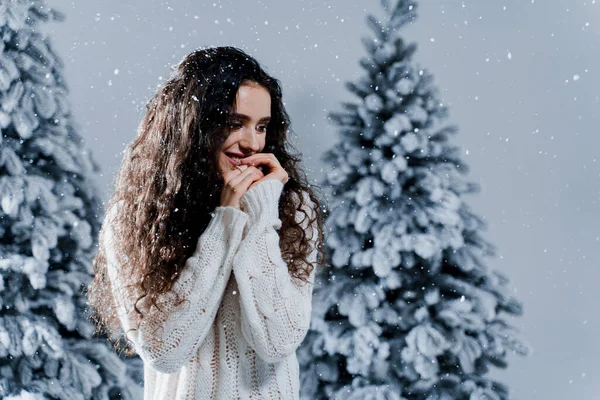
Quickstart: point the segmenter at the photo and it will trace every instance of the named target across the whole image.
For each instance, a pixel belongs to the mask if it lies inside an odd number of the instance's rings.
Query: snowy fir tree
[[[495,255],[496,249],[481,237],[487,223],[471,211],[463,199],[463,194],[480,192],[479,186],[464,179],[469,167],[460,159],[459,149],[449,143],[450,136],[458,132],[455,126],[441,126],[449,112],[439,99],[432,75],[411,61],[417,45],[406,43],[400,36],[401,27],[415,20],[416,2],[400,0],[394,3],[384,0],[385,22],[369,15],[367,21],[375,37],[363,39],[368,55],[359,62],[367,73],[355,83],[347,83],[347,88],[361,100],[356,103],[342,103],[343,111],[329,114],[339,130],[341,140],[323,155],[323,159],[330,167],[323,183],[331,198],[327,219],[326,264],[321,268],[314,291],[311,327],[298,353],[301,370],[301,395],[302,399],[475,400],[497,400],[510,398],[509,387],[486,376],[491,366],[507,367],[507,353],[528,354],[531,348],[503,318],[504,314],[521,315],[523,305],[512,296],[507,277],[486,265],[484,257]]]
[[[65,81],[62,74],[63,63],[53,51],[48,39],[37,30],[40,21],[63,20],[63,14],[48,8],[43,0],[0,0],[0,379],[0,398],[39,399],[139,399],[143,396],[141,384],[143,377],[139,358],[125,360],[114,352],[106,338],[95,336],[87,305],[86,289],[92,278],[92,260],[97,250],[97,237],[102,219],[101,201],[94,178],[99,169],[73,125]]]

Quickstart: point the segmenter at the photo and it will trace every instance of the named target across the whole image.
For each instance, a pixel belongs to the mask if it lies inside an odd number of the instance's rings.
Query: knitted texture
[[[315,266],[306,283],[291,276],[281,254],[278,231],[281,225],[277,210],[284,183],[271,179],[257,183],[241,198],[240,209],[232,207],[216,207],[209,224],[198,240],[196,248],[170,291],[158,299],[159,307],[149,306],[142,300],[137,304],[144,314],[139,329],[126,333],[144,362],[144,400],[195,399],[299,399],[299,373],[296,350],[306,335],[310,325],[311,301],[316,269],[316,226],[308,226],[301,211],[295,215],[311,240],[312,250],[307,259]],[[138,327],[133,306],[139,295],[139,289],[125,286],[114,252],[111,226],[105,223],[103,239],[107,254],[108,272],[123,331]],[[314,205],[305,194],[302,207],[310,217],[314,218]],[[176,292],[186,301],[176,307],[174,300]]]

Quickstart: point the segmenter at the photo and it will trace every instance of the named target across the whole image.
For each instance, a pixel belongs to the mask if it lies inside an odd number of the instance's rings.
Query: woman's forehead
[[[271,98],[269,92],[263,87],[259,85],[246,85],[244,84],[239,87],[236,97],[234,112],[243,115],[261,118],[270,116],[271,102]]]

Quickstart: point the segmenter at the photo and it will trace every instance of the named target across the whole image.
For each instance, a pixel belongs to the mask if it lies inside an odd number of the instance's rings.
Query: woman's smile
[[[230,157],[225,153],[225,155],[229,162],[234,166],[242,165],[241,164],[240,162],[235,160]]]

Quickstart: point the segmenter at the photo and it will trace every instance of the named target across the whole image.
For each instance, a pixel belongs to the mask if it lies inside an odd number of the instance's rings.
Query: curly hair
[[[282,255],[291,275],[305,282],[315,266],[306,260],[312,249],[303,227],[295,219],[296,211],[303,212],[310,225],[317,222],[317,266],[324,260],[323,239],[324,235],[320,201],[300,165],[301,155],[289,153],[287,135],[290,131],[290,119],[284,107],[280,82],[266,73],[256,60],[238,48],[224,47],[197,49],[184,58],[148,102],[135,139],[125,150],[121,167],[115,178],[115,189],[106,206],[106,211],[118,204],[120,209],[113,221],[105,219],[99,234],[102,239],[108,223],[114,235],[115,254],[118,258],[120,278],[139,295],[133,306],[141,322],[144,313],[138,307],[138,303],[157,305],[157,298],[170,291],[186,262],[195,250],[197,241],[210,222],[212,212],[218,206],[223,183],[217,169],[218,151],[229,133],[228,115],[234,106],[239,86],[245,81],[252,81],[267,89],[271,98],[271,122],[268,126],[264,151],[273,153],[290,177],[282,192],[279,204],[279,216],[282,222],[279,232]],[[106,248],[99,239],[99,249],[93,261],[94,278],[86,290],[91,311],[90,317],[96,328],[95,334],[106,334],[116,348],[132,356],[135,352],[118,318],[107,270]],[[314,204],[314,219],[310,218],[297,200],[308,196]]]

